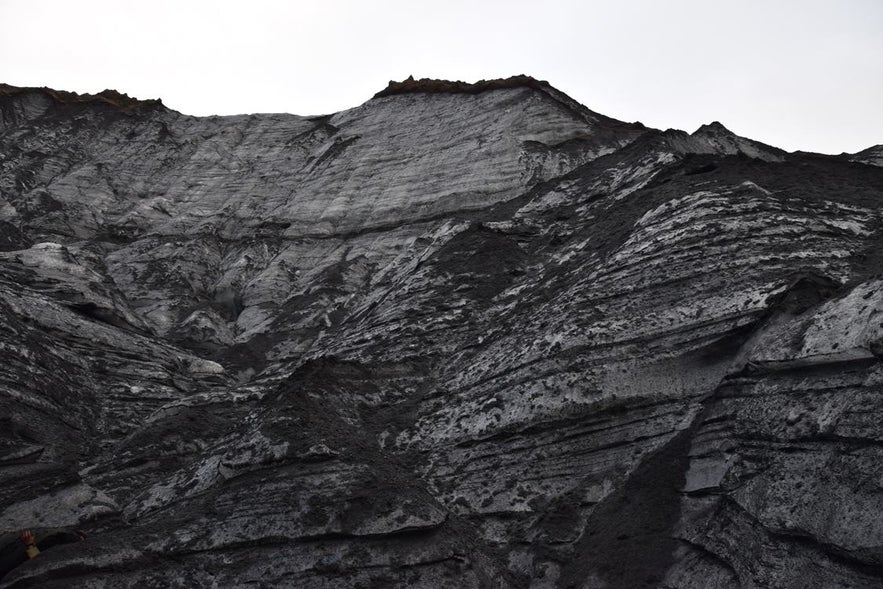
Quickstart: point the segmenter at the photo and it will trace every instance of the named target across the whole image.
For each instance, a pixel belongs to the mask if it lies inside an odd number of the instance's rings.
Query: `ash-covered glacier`
[[[715,121],[691,134],[624,123],[593,112],[545,83],[522,76],[473,84],[413,79],[393,84],[360,107],[323,117],[270,114],[198,118],[111,91],[91,95],[0,85],[0,527],[3,555],[17,549],[19,531],[79,530],[86,536],[3,566],[0,587],[529,587],[620,588],[881,587],[883,578],[883,183],[879,146],[843,157],[788,152],[736,135]]]

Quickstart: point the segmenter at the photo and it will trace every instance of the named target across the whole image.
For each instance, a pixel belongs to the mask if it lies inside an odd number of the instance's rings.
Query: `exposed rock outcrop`
[[[84,529],[87,540],[53,548],[2,576],[0,587],[134,586],[719,587],[877,587],[883,579],[883,427],[882,169],[837,157],[788,153],[733,134],[717,122],[690,133],[647,129],[594,113],[545,83],[523,76],[475,84],[411,79],[391,86],[360,107],[327,116],[261,115],[196,118],[113,93],[84,97],[42,89],[0,88],[0,531],[66,527]]]

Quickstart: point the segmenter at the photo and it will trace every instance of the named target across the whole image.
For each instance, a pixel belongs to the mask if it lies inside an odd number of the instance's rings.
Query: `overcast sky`
[[[0,0],[0,81],[21,86],[47,86],[84,93],[113,88],[140,98],[161,98],[168,107],[194,115],[264,112],[319,114],[350,108],[367,100],[391,79],[431,77],[472,81],[524,73],[547,81],[599,113],[656,127],[694,130],[703,123],[718,120],[735,132],[790,150],[800,149],[828,153],[853,152],[883,141],[883,0],[744,0],[717,2],[711,0],[507,1],[456,0],[248,1]]]

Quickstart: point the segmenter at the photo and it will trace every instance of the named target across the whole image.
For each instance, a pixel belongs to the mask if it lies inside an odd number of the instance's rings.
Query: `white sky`
[[[87,93],[113,88],[140,98],[161,98],[168,107],[195,115],[263,112],[328,113],[359,105],[394,79],[432,77],[472,81],[524,73],[546,80],[597,112],[628,121],[639,120],[652,127],[690,130],[716,119],[737,133],[790,150],[801,149],[828,153],[853,152],[883,141],[883,0],[691,0],[525,1],[397,0],[251,1],[0,0],[0,81],[21,86],[45,86]]]

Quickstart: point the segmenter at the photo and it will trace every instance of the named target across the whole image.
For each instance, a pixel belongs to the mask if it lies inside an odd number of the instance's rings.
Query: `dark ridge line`
[[[400,82],[390,80],[387,87],[374,95],[374,99],[388,96],[415,93],[454,93],[477,94],[492,90],[526,87],[542,91],[556,90],[546,81],[539,80],[527,75],[521,74],[505,78],[499,78],[487,80],[480,80],[474,83],[426,78],[416,80],[411,76]]]
[[[96,94],[79,94],[75,92],[54,89],[46,87],[18,87],[0,82],[0,98],[13,97],[33,93],[39,93],[49,97],[57,104],[63,105],[84,104],[106,104],[117,110],[127,113],[144,108],[163,107],[162,99],[155,99],[141,100],[112,89],[106,89]]]

